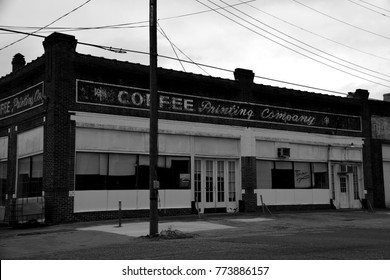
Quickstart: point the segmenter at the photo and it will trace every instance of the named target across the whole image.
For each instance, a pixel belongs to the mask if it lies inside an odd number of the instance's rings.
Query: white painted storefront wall
[[[290,161],[327,162],[332,161],[361,163],[363,139],[356,137],[347,137],[298,132],[282,131],[212,124],[159,120],[159,152],[163,155],[185,155],[191,157],[191,175],[193,179],[193,160],[197,157],[224,158],[239,159],[243,156],[254,156],[258,159],[278,160],[276,152],[278,147],[288,147],[291,151]],[[147,118],[140,118],[75,112],[71,119],[76,121],[76,151],[96,152],[133,153],[147,154],[149,149],[148,128],[149,124]],[[122,201],[122,209],[149,209],[149,190],[113,190],[111,191],[75,191],[70,193],[75,196],[74,211],[80,212],[114,210],[118,209],[118,201]],[[267,205],[329,204],[330,195],[330,189],[292,189],[286,190],[256,189],[257,201],[261,206],[260,194]],[[191,190],[160,190],[159,208],[189,208],[193,199],[193,181]],[[241,199],[241,183],[237,182],[237,199]],[[238,174],[241,179],[240,168],[238,164]]]

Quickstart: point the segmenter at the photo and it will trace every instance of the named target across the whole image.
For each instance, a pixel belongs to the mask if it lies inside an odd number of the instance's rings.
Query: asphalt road
[[[322,260],[326,259],[337,260],[371,260],[390,259],[390,211],[377,211],[373,213],[361,211],[334,211],[276,213],[272,216],[264,216],[260,214],[245,214],[206,216],[201,219],[195,216],[187,217],[165,218],[161,221],[201,222],[229,226],[229,228],[209,230],[188,233],[186,238],[173,238],[175,239],[136,237],[87,229],[90,227],[103,224],[115,227],[115,221],[63,225],[24,229],[18,229],[0,228],[0,256],[1,260],[14,259],[32,259],[47,260],[51,259],[70,260],[133,260],[149,259],[168,260],[211,260],[222,259],[237,260],[241,259],[294,260]],[[125,220],[124,223],[132,223],[136,220]],[[267,220],[257,218],[269,218]]]

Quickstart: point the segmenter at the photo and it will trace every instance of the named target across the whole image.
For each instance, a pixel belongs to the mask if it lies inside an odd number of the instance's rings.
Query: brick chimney
[[[390,102],[390,93],[385,93],[387,94],[383,94],[383,100],[389,102]]]
[[[356,89],[356,91],[354,92],[349,92],[348,94],[348,98],[362,99],[362,100],[366,99],[367,100],[369,96],[369,91],[364,89]]]
[[[16,72],[18,70],[22,68],[26,65],[26,63],[25,59],[23,55],[19,53],[18,53],[14,55],[12,62],[12,72]]]
[[[74,36],[55,32],[45,38],[43,44],[45,52],[44,57],[45,57],[46,73],[46,82],[49,82],[53,79],[58,82],[60,79],[73,79],[72,74],[73,76],[73,59],[76,52],[77,41]]]
[[[254,77],[254,72],[251,70],[244,69],[240,68],[236,68],[234,72],[234,76],[235,80],[241,83],[244,83],[249,84],[253,83]]]
[[[75,52],[77,41],[74,36],[61,33],[54,32],[45,38],[43,44],[46,52],[50,50],[50,48],[57,48],[63,51],[64,52]]]

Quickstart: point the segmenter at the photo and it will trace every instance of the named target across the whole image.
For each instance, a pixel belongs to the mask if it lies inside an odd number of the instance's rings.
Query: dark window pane
[[[106,181],[108,158],[107,154],[91,153],[77,153],[76,160],[76,190],[104,190],[106,187]]]
[[[319,173],[314,173],[314,181],[315,185],[314,188],[327,189],[329,188],[328,183],[328,174],[326,172],[323,172]]]
[[[36,156],[24,158],[18,161],[18,172],[17,193],[17,197],[20,198],[31,197],[42,196],[43,172],[43,155],[36,155]]]
[[[328,167],[326,163],[314,163],[312,164],[314,187],[313,185],[314,188],[327,189],[329,188],[328,169]]]
[[[28,197],[28,193],[30,182],[30,168],[31,160],[29,156],[28,158],[24,158],[19,160],[18,163],[18,172],[17,193],[17,197]]]
[[[114,190],[135,189],[136,187],[136,165],[137,157],[136,155],[114,154],[109,154],[109,172],[107,180],[107,190]]]
[[[182,158],[178,157],[166,157],[166,161],[165,168],[158,168],[158,179],[160,182],[160,189],[183,189],[190,188],[190,159],[185,157]]]
[[[1,162],[0,163],[0,205],[5,205],[6,186],[7,184],[7,162],[5,161]]]
[[[43,155],[32,156],[32,168],[31,181],[29,193],[29,196],[42,196],[43,170]]]
[[[142,166],[138,166],[137,171],[137,189],[149,189],[149,166],[143,165]]]
[[[287,169],[283,170],[279,169],[272,169],[272,188],[275,189],[294,189],[294,174],[293,170],[289,170]]]

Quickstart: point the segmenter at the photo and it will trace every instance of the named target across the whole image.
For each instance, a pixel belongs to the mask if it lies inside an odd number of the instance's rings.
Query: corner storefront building
[[[369,178],[372,172],[370,151],[365,139],[370,138],[371,126],[368,105],[368,92],[360,89],[344,98],[268,86],[253,83],[254,74],[251,70],[235,69],[234,80],[217,78],[163,69],[158,69],[159,104],[159,138],[158,179],[160,183],[158,202],[160,215],[220,212],[259,211],[263,202],[270,208],[284,209],[291,208],[361,208],[365,200],[372,204],[375,191]],[[54,223],[113,218],[118,216],[118,203],[122,202],[122,217],[148,216],[149,210],[149,188],[148,184],[149,154],[149,67],[76,53],[76,37],[54,32],[43,41],[44,55],[27,64],[19,53],[13,58],[13,72],[0,79],[0,174],[2,220],[8,222],[44,221]]]

